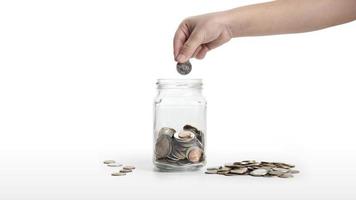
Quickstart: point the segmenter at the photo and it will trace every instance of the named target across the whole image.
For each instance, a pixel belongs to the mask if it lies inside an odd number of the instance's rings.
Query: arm
[[[174,53],[175,59],[179,62],[184,62],[193,57],[201,59],[205,56],[207,52],[225,43],[234,37],[253,36],[293,33],[312,31],[352,21],[356,19],[356,0],[278,0],[276,1],[241,7],[226,11],[197,16],[188,18],[181,23],[175,35],[174,42]]]
[[[248,6],[234,9],[226,12],[227,17],[226,19],[231,28],[234,37],[243,36],[272,35],[276,34],[295,33],[312,31],[349,22],[356,19],[356,0],[280,0],[277,1]]]

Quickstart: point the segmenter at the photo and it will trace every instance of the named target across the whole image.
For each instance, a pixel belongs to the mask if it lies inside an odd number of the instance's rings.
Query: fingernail
[[[181,63],[185,62],[186,58],[183,54],[179,54],[177,58],[177,61]]]

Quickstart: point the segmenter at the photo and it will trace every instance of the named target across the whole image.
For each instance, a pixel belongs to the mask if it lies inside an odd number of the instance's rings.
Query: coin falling
[[[216,174],[228,176],[241,175],[248,175],[256,177],[271,177],[288,178],[292,178],[294,173],[298,175],[299,171],[292,168],[296,167],[294,165],[278,162],[264,162],[266,161],[257,162],[253,160],[244,160],[246,161],[232,162],[234,163],[225,164],[224,166],[207,168],[206,174]]]
[[[179,74],[184,75],[186,75],[190,73],[192,69],[192,66],[189,60],[187,62],[183,63],[177,63],[176,67]]]

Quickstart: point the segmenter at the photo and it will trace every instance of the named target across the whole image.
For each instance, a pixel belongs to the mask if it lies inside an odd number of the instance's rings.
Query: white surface
[[[268,179],[248,177],[230,177],[205,175],[201,172],[164,174],[152,171],[151,159],[153,118],[152,107],[155,91],[155,79],[160,78],[177,78],[172,53],[172,38],[176,27],[183,18],[190,15],[229,8],[258,1],[126,1],[124,5],[118,1],[0,1],[0,199],[35,199],[179,199],[188,198],[221,199],[355,199],[354,181],[356,176],[355,141],[356,125],[356,72],[355,49],[356,22],[313,33],[255,38],[239,38],[210,53],[204,61],[193,61],[193,70],[189,78],[203,78],[208,105],[208,166],[220,165],[226,162],[245,159],[272,160],[295,163],[302,173],[291,179]],[[101,164],[104,159],[116,159],[124,163],[136,165],[138,169],[127,177],[110,177],[110,170]]]

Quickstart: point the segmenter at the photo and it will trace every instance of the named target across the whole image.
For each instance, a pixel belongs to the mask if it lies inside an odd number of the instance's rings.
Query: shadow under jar
[[[153,162],[157,171],[177,171],[196,170],[204,166],[206,162],[206,155],[205,151],[206,145],[206,101],[202,94],[202,79],[158,79],[157,86],[158,93],[154,105],[155,110],[154,123],[154,151]]]

